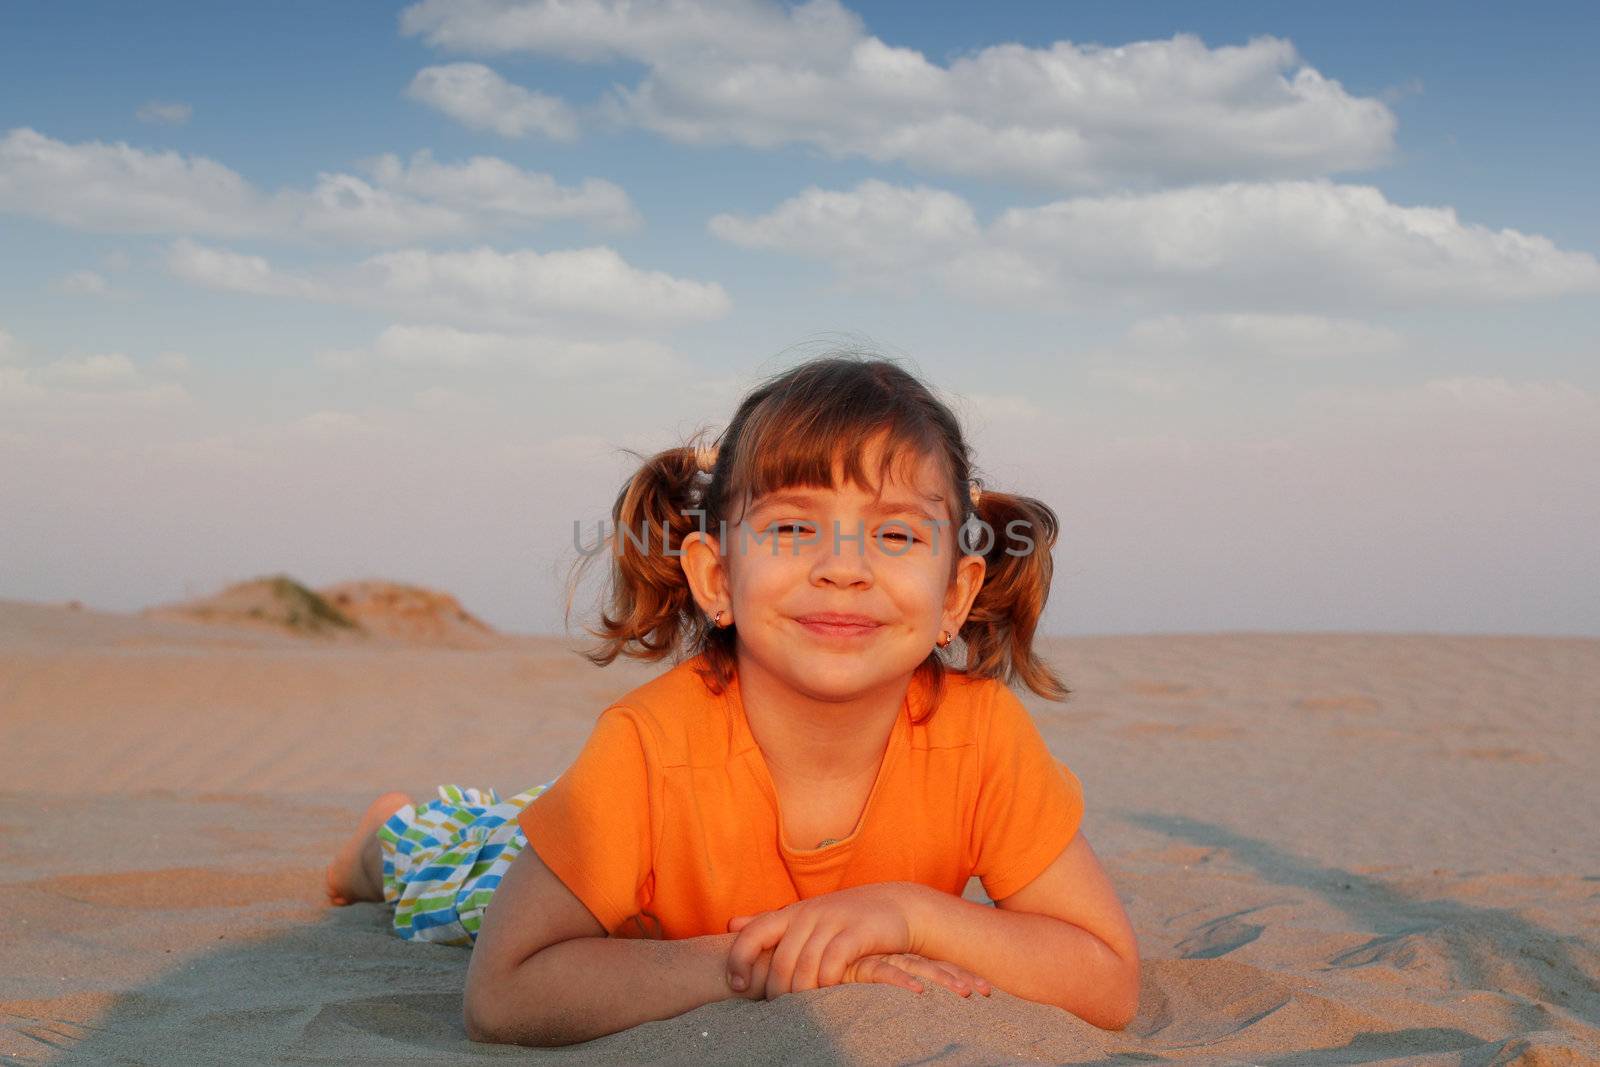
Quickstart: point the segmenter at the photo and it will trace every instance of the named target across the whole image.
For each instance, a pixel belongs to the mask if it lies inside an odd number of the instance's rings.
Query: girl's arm
[[[579,937],[548,946],[502,977],[489,1005],[480,1005],[478,1017],[468,1007],[468,1033],[472,1040],[540,1046],[566,1045],[605,1036],[650,1021],[670,1019],[707,1003],[737,997],[724,980],[726,953],[735,935],[713,935],[676,940],[594,937]]]
[[[526,847],[511,864],[484,915],[467,974],[463,1016],[469,1038],[478,1041],[546,1046],[586,1041],[650,1021],[672,1018],[711,1002],[734,998],[762,1000],[773,953],[762,952],[751,961],[746,989],[735,992],[728,983],[728,955],[737,933],[671,940],[609,939],[600,923],[530,847]],[[922,959],[881,955],[853,961],[842,981],[893,984],[920,991],[931,981],[966,995],[979,984],[972,975]]]
[[[1014,995],[1059,1007],[1105,1029],[1121,1030],[1137,1014],[1141,967],[1133,930],[1111,884],[1080,833],[1031,883],[989,908],[925,885],[909,882],[870,883],[803,900],[777,910],[730,920],[740,937],[729,952],[730,983],[746,979],[758,958],[770,957],[765,991],[769,996],[836,983],[849,959],[868,952],[908,952],[953,964]]]
[[[1135,933],[1112,884],[1081,831],[1041,875],[991,908],[924,886],[905,883],[912,951],[954,962],[1013,995],[1060,1007],[1103,1029],[1122,1030],[1137,1013],[1141,981],[1139,951]]]
[[[726,954],[736,935],[726,934],[666,941],[608,938],[601,924],[544,863],[530,845],[510,864],[483,918],[467,974],[464,1004],[464,1025],[471,1040],[532,1045],[560,1045],[589,1040],[648,1021],[672,1018],[706,1003],[744,995],[733,992],[726,982]]]

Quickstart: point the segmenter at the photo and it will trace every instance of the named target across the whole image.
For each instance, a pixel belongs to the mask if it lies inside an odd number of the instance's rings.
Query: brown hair
[[[835,462],[843,462],[846,478],[870,492],[860,460],[867,444],[886,433],[877,486],[894,463],[915,462],[930,454],[941,461],[953,531],[976,517],[996,534],[951,554],[951,580],[962,551],[980,551],[986,562],[986,577],[960,632],[968,675],[1019,680],[1046,699],[1063,700],[1071,691],[1031,647],[1048,596],[1058,523],[1055,513],[1039,499],[982,488],[977,508],[970,503],[969,485],[975,482],[969,450],[955,415],[920,380],[891,360],[845,353],[812,359],[767,379],[745,397],[728,427],[708,446],[706,429],[693,434],[686,444],[646,457],[629,450],[642,463],[618,492],[604,544],[613,566],[598,629],[585,629],[603,644],[584,656],[597,665],[609,665],[620,654],[651,661],[674,655],[682,661],[703,653],[710,669],[701,673],[712,693],[722,692],[736,672],[736,623],[717,629],[698,607],[676,555],[649,548],[663,533],[674,554],[691,532],[732,529],[742,517],[731,511],[771,490],[795,486],[831,489]],[[938,706],[950,652],[935,648],[916,670],[929,683],[930,707]],[[594,555],[585,555],[574,568],[567,593],[568,618],[577,581]],[[1022,537],[1032,540],[1032,550],[1021,554],[1014,547]]]

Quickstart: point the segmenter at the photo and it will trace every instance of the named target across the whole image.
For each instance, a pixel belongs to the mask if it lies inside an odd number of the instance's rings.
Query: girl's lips
[[[873,634],[882,627],[876,623],[841,623],[808,618],[800,618],[795,621],[811,632],[822,636],[852,638],[857,638]]]

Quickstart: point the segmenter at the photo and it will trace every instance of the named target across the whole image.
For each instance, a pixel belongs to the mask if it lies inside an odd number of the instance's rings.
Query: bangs
[[[924,456],[936,459],[939,482],[937,490],[923,498],[947,510],[953,475],[937,428],[904,413],[880,408],[873,410],[849,404],[814,404],[810,398],[772,396],[770,405],[752,412],[741,433],[737,457],[728,472],[726,499],[741,510],[733,521],[743,520],[743,507],[773,491],[795,488],[840,489],[833,481],[835,466],[842,466],[845,479],[867,493],[880,495],[890,480],[907,484],[921,497],[925,489],[912,481]],[[882,439],[882,450],[874,471],[866,469],[872,444]]]

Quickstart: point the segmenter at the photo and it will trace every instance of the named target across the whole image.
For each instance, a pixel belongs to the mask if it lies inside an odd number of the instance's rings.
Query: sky
[[[1600,209],[1597,204],[1600,14],[1591,5],[1345,4],[673,2],[127,3],[10,1],[0,13],[0,597],[131,611],[277,572],[314,585],[373,576],[445,589],[497,628],[560,634],[575,527],[592,531],[642,454],[723,426],[759,379],[841,344],[897,358],[932,384],[964,421],[984,484],[1040,498],[1060,516],[1047,634],[1324,630],[1600,636]],[[592,617],[592,584],[575,604],[571,633]]]

